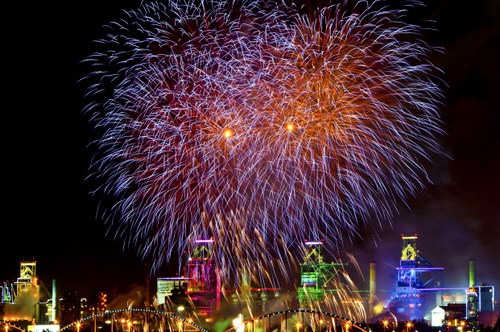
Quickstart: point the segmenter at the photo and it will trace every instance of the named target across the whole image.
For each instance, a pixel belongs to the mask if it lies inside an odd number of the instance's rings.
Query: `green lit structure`
[[[338,266],[348,265],[345,263],[325,263],[321,254],[321,250],[322,242],[318,241],[319,242],[306,241],[307,247],[304,258],[304,262],[300,264],[301,270],[301,283],[298,292],[297,298],[303,306],[309,306],[314,304],[312,303],[321,303],[324,299],[326,293],[336,291],[335,289],[329,289],[329,284],[338,274]]]

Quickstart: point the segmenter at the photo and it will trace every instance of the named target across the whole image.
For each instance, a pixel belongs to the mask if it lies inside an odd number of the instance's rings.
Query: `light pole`
[[[410,332],[410,329],[412,325],[411,322],[408,322],[407,325],[407,332]]]
[[[387,327],[388,323],[388,321],[386,320],[383,321],[384,328],[384,332],[386,332]]]

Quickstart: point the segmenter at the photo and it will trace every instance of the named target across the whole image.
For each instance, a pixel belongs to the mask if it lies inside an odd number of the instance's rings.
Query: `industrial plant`
[[[402,234],[401,260],[394,274],[394,289],[380,291],[377,287],[377,266],[375,262],[370,263],[369,289],[360,289],[349,282],[346,271],[348,262],[327,262],[321,251],[323,242],[305,240],[303,260],[300,264],[300,277],[292,292],[289,288],[268,287],[252,284],[252,280],[243,273],[239,287],[232,290],[223,286],[220,274],[211,256],[211,246],[217,245],[210,239],[198,239],[196,248],[183,259],[182,275],[157,277],[156,301],[142,305],[183,317],[194,317],[204,324],[213,324],[227,315],[239,314],[242,320],[279,310],[308,308],[328,312],[346,310],[357,319],[370,323],[382,322],[426,320],[429,325],[442,327],[476,326],[493,326],[500,315],[494,286],[478,283],[476,276],[476,262],[472,260],[463,262],[469,265],[469,283],[458,288],[444,288],[443,267],[436,267],[420,254],[417,244],[418,234]],[[23,325],[26,331],[57,331],[62,327],[92,315],[109,312],[107,295],[95,289],[89,298],[79,297],[76,291],[58,291],[58,281],[53,279],[50,292],[36,274],[36,261],[20,262],[20,275],[14,282],[4,281],[0,287],[0,320]],[[103,318],[93,321],[95,330],[113,322]],[[384,294],[392,294],[385,302]]]
[[[418,234],[402,234],[402,242],[401,257],[394,276],[394,288],[390,290],[377,290],[376,262],[370,263],[369,290],[350,289],[350,298],[341,298],[343,306],[362,303],[368,322],[401,320],[400,321],[427,320],[429,325],[436,326],[448,325],[459,326],[464,322],[473,325],[493,326],[500,313],[495,297],[494,286],[478,283],[476,279],[476,264],[474,260],[469,261],[469,284],[462,287],[446,288],[442,272],[444,268],[434,266],[422,256],[417,246]],[[185,311],[190,302],[194,304],[193,309],[208,319],[220,308],[221,298],[227,298],[228,290],[221,290],[220,283],[216,270],[210,259],[210,251],[207,245],[212,240],[198,240],[200,245],[189,258],[184,270],[184,276],[157,278],[157,296],[159,304],[169,303],[171,307],[179,306]],[[340,292],[339,287],[345,287],[346,283],[339,279],[347,263],[337,262],[326,262],[321,253],[322,241],[305,241],[306,249],[303,261],[300,265],[300,284],[296,285],[296,303],[287,298],[286,308],[325,307],[325,302],[329,295]],[[277,299],[285,292],[277,288],[253,288],[248,281],[242,285],[239,293],[229,298],[230,304],[244,307],[244,298],[251,298],[246,314],[259,315],[266,312],[266,303],[271,299]],[[389,300],[383,304],[383,312],[377,312],[374,307],[379,307],[381,292],[392,294]]]
[[[37,277],[36,268],[37,263],[34,261],[22,261],[20,264],[20,276],[14,282],[4,281],[0,287],[0,321],[15,323],[16,326],[20,326],[27,331],[39,332],[43,331],[48,332],[58,331],[60,327],[80,319],[86,316],[105,311],[107,304],[107,295],[99,290],[92,290],[90,298],[85,298],[79,297],[77,291],[69,291],[59,292],[57,279],[53,279],[50,293],[46,285]]]

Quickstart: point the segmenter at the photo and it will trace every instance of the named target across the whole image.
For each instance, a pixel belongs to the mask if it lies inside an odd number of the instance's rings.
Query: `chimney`
[[[59,305],[57,295],[57,279],[53,279],[52,282],[52,318],[51,316],[52,322],[55,322],[57,319],[57,313]]]
[[[477,285],[476,274],[476,263],[475,259],[471,259],[469,262],[469,287],[473,287]]]
[[[374,314],[374,307],[376,295],[377,288],[376,287],[376,263],[377,262],[374,261],[370,262],[370,275],[369,290],[370,294],[369,301],[369,313],[372,317]]]

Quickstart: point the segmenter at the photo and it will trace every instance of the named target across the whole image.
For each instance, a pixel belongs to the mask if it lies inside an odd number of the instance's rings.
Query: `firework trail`
[[[420,27],[403,22],[406,13],[417,1],[400,10],[387,9],[382,1],[346,1],[313,9],[296,3],[235,1],[221,1],[146,3],[137,11],[127,11],[125,20],[109,24],[110,33],[98,42],[104,51],[92,54],[87,60],[93,67],[89,92],[94,101],[86,110],[103,135],[97,143],[100,152],[94,163],[95,176],[103,179],[102,192],[117,202],[106,213],[127,243],[136,243],[140,254],[155,257],[156,267],[170,260],[173,251],[191,250],[197,238],[213,238],[212,254],[227,281],[245,271],[256,281],[275,281],[287,272],[296,255],[289,251],[306,237],[324,239],[327,250],[341,247],[344,237],[356,236],[358,227],[371,221],[390,221],[397,204],[418,191],[428,179],[421,160],[441,151],[434,136],[441,133],[437,112],[440,90],[431,78],[435,69],[426,59],[431,48],[418,39]]]

